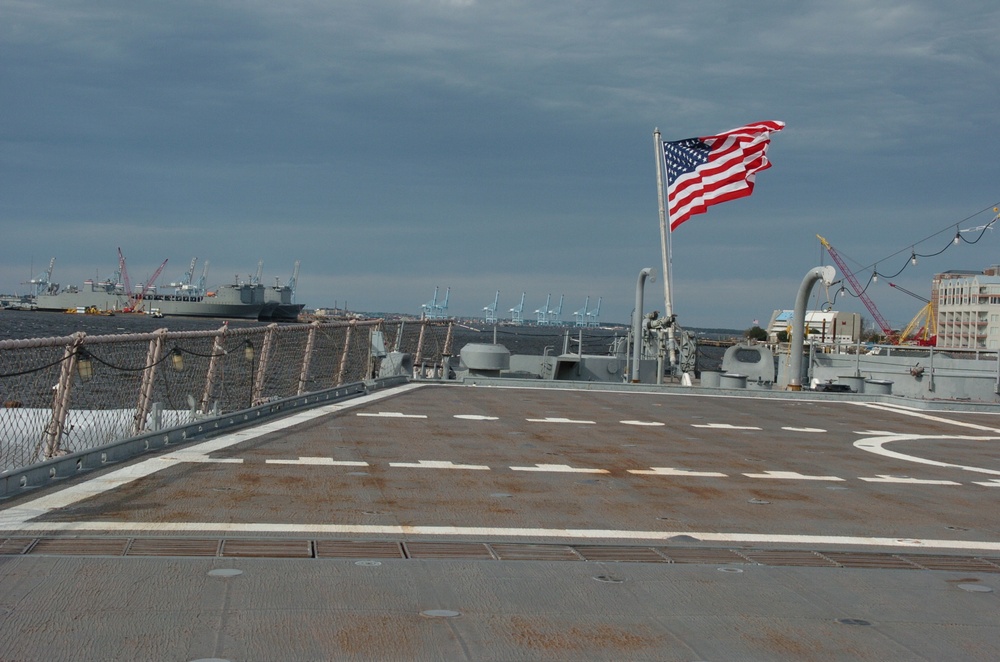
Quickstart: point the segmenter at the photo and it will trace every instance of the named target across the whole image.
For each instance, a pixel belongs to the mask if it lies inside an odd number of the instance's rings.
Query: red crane
[[[875,304],[867,295],[858,282],[853,272],[845,263],[838,253],[826,239],[817,234],[818,238],[847,279],[856,294],[871,314],[876,323],[880,328],[887,341],[894,344],[898,342],[898,338],[891,327],[878,310]]]
[[[127,300],[126,306],[122,312],[141,312],[141,306],[146,289],[154,286],[156,280],[159,276],[167,263],[167,259],[163,262],[146,285],[145,284],[139,293],[133,291],[126,267],[126,261],[119,246],[118,250],[119,262],[119,266]]]

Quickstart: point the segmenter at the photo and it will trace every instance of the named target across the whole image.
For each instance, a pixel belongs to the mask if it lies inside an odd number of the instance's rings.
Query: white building
[[[953,348],[1000,349],[1000,266],[992,266],[981,272],[953,271],[936,274],[932,284],[932,300],[935,304],[938,326],[937,347]]]
[[[847,313],[835,311],[828,311],[810,310],[805,313],[806,334],[808,339],[817,340],[821,342],[830,342],[853,343],[860,339],[861,330],[861,316],[857,313]],[[777,334],[784,330],[791,338],[793,314],[793,310],[775,310],[767,328],[770,342],[777,342]]]

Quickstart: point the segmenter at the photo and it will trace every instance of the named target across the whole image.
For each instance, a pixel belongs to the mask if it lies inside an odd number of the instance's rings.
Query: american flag
[[[722,202],[751,195],[756,173],[771,167],[766,155],[771,133],[784,129],[784,121],[765,121],[742,126],[717,135],[662,142],[666,167],[668,204],[671,232],[694,214],[706,212],[709,206]]]

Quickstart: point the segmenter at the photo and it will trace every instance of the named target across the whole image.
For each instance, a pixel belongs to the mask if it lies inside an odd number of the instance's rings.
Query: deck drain
[[[443,609],[433,609],[431,610],[425,610],[419,613],[423,616],[434,618],[453,618],[462,615],[458,611]]]
[[[869,621],[861,619],[849,618],[844,618],[840,619],[837,619],[837,622],[844,625],[859,626],[868,626],[873,625]]]
[[[380,561],[372,560],[358,560],[360,561],[355,561],[355,565],[359,566],[370,567],[374,567],[382,565]]]
[[[593,576],[594,580],[605,583],[611,583],[616,584],[623,583],[627,580],[624,579],[608,575]]]
[[[216,569],[210,570],[207,574],[214,577],[234,577],[243,574],[242,570],[231,568],[220,568]]]
[[[762,499],[754,498],[748,499],[748,503],[758,505],[766,505],[771,503],[770,501]]]
[[[718,571],[722,572],[731,573],[744,573],[743,569],[732,567],[718,567]]]
[[[963,583],[956,586],[961,589],[965,591],[971,592],[975,592],[988,593],[993,592],[992,587],[976,584]]]

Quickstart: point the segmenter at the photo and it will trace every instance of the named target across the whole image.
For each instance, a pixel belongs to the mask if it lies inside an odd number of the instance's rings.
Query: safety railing
[[[0,474],[70,453],[88,450],[153,431],[254,407],[263,403],[370,379],[386,369],[386,358],[408,354],[417,377],[439,376],[444,357],[451,355],[452,325],[447,321],[411,321],[361,320],[230,329],[227,324],[215,331],[160,331],[139,334],[87,335],[82,332],[63,337],[0,341]],[[388,364],[397,373],[409,360]]]

